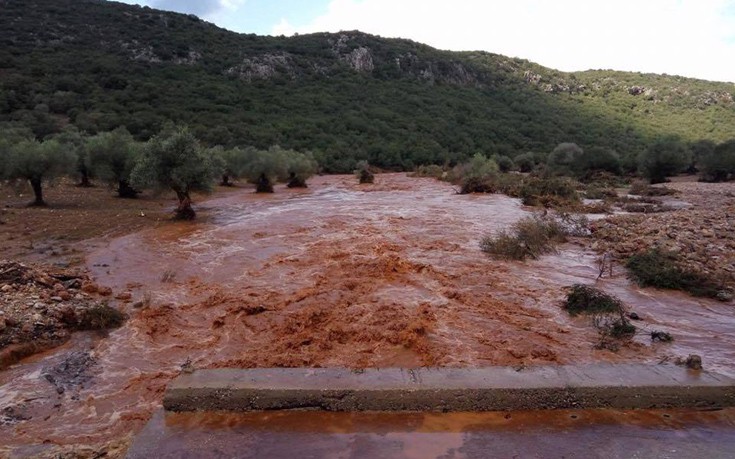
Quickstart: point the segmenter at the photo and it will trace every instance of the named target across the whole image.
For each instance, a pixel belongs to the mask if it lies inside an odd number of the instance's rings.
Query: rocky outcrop
[[[131,42],[125,42],[120,44],[121,48],[129,54],[131,60],[150,63],[159,63],[163,61],[154,51],[152,46],[145,46],[134,40]]]
[[[529,70],[528,70],[524,72],[524,79],[527,83],[536,84],[536,85],[540,83],[542,79],[542,76]]]
[[[189,50],[188,53],[171,57],[165,59],[161,56],[157,54],[152,46],[147,46],[142,44],[136,40],[129,42],[120,42],[119,45],[122,50],[128,53],[130,59],[134,61],[151,63],[155,64],[167,62],[179,65],[196,65],[202,58],[202,54],[194,50]]]
[[[431,84],[440,83],[462,86],[477,86],[481,84],[475,71],[458,61],[445,61],[423,60],[413,53],[409,52],[398,56],[394,60],[394,62],[400,72],[405,76],[412,77],[427,82]]]
[[[190,50],[186,56],[177,56],[171,61],[174,63],[180,65],[195,65],[201,60],[202,56],[198,51]]]
[[[355,47],[349,43],[356,38],[348,34],[341,34],[335,38],[328,39],[328,42],[331,47],[332,53],[341,61],[345,62],[355,71],[363,73],[369,73],[373,71],[375,67],[373,55],[369,47],[363,46]]]
[[[733,105],[733,94],[724,91],[720,92],[707,91],[699,99],[699,103],[702,105],[707,106],[719,104],[722,105]]]
[[[284,74],[293,78],[295,72],[292,63],[292,59],[289,53],[284,52],[280,53],[269,53],[245,58],[239,65],[226,69],[224,74],[234,76],[249,82],[255,80],[272,78],[278,74]]]
[[[353,50],[349,54],[342,56],[342,60],[346,62],[355,70],[362,73],[371,73],[375,68],[372,55],[368,47],[360,47]]]

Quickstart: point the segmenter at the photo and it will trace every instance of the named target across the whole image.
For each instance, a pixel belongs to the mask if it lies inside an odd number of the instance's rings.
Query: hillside
[[[192,16],[97,0],[0,0],[0,122],[16,121],[30,126],[38,137],[44,137],[71,123],[91,134],[124,125],[139,139],[148,139],[168,120],[188,124],[206,144],[272,146],[314,151],[329,171],[348,171],[358,158],[383,167],[401,169],[421,163],[455,161],[477,151],[514,155],[528,151],[547,152],[560,142],[613,147],[632,165],[632,158],[653,138],[674,133],[686,141],[710,139],[718,142],[735,137],[735,85],[672,76],[605,71],[563,73],[522,60],[483,52],[445,52],[408,40],[386,39],[357,32],[280,37],[266,37],[229,32]]]

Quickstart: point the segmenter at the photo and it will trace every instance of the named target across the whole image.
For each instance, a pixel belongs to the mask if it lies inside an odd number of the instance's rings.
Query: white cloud
[[[271,29],[275,35],[324,31],[358,30],[383,36],[409,38],[441,49],[458,50],[482,50],[528,59],[553,68],[569,71],[599,68],[674,74],[723,81],[735,81],[735,0],[559,0],[553,1],[531,0],[332,0],[326,13],[301,26],[295,27],[284,19]]]
[[[290,24],[288,20],[283,18],[272,28],[271,35],[277,36],[282,35],[290,36],[297,32],[296,28]]]
[[[205,19],[210,20],[217,18],[223,14],[230,14],[238,10],[247,0],[198,0],[194,1],[186,0],[116,0],[126,3],[143,5],[165,10],[191,14],[195,14]]]

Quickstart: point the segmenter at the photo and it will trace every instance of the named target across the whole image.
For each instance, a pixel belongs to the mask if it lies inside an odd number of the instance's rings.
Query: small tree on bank
[[[136,198],[139,192],[130,183],[130,178],[137,156],[137,150],[134,140],[127,130],[119,128],[111,132],[101,133],[88,139],[85,149],[89,156],[89,162],[97,177],[109,183],[117,186],[118,196],[122,198]]]
[[[176,210],[176,218],[188,220],[194,219],[196,215],[191,205],[191,198],[190,193],[194,191],[210,192],[217,177],[222,171],[221,160],[203,149],[196,138],[185,128],[178,128],[162,133],[150,139],[142,150],[141,155],[131,173],[131,182],[133,186],[142,188],[149,187],[156,189],[171,189],[176,193],[179,203]]]
[[[54,140],[49,140],[44,142],[28,139],[20,142],[7,149],[2,158],[3,165],[0,170],[4,171],[4,176],[9,179],[28,180],[33,190],[35,199],[30,206],[46,206],[43,196],[43,186],[44,182],[65,174],[74,169],[77,159],[74,153]]]

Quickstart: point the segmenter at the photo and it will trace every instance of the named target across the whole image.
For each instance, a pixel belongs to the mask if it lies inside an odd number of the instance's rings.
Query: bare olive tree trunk
[[[188,191],[176,191],[177,196],[179,200],[179,204],[176,210],[176,219],[185,220],[193,220],[196,215],[194,211],[191,206],[191,199],[189,195]]]
[[[273,185],[268,177],[263,172],[258,179],[256,185],[256,193],[274,193]]]
[[[93,186],[90,180],[89,173],[88,169],[85,167],[81,167],[79,171],[81,176],[81,179],[79,184],[78,185],[79,187],[83,187],[87,188]]]
[[[33,190],[35,198],[34,202],[31,203],[31,206],[47,206],[43,198],[42,181],[40,178],[31,178],[29,180]]]
[[[137,198],[138,191],[131,186],[127,180],[119,180],[118,185],[118,196],[122,198]]]

